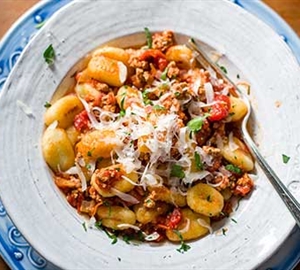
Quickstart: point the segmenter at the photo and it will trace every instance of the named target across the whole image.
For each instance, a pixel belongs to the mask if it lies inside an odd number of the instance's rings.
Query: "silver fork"
[[[285,186],[279,178],[260,153],[258,148],[252,139],[247,129],[247,124],[249,117],[251,113],[251,106],[250,102],[248,98],[232,81],[219,67],[219,66],[212,61],[201,48],[193,39],[190,39],[186,45],[189,48],[196,53],[196,58],[201,65],[205,68],[212,68],[216,72],[217,76],[232,85],[239,96],[244,102],[247,106],[248,110],[247,113],[243,119],[241,127],[241,133],[244,140],[249,149],[259,165],[277,192],[280,197],[283,201],[293,216],[298,226],[300,227],[300,204]]]

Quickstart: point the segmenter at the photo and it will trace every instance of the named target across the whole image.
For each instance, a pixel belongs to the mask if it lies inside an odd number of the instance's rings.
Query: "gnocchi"
[[[191,209],[187,208],[183,208],[185,209],[182,209],[182,219],[178,226],[178,231],[180,232],[182,239],[180,239],[180,238],[177,231],[177,233],[170,229],[166,231],[166,235],[169,240],[171,241],[178,242],[182,240],[191,240],[196,239],[205,235],[209,232],[210,223],[210,219],[207,217],[200,214],[194,213]]]
[[[47,109],[44,119],[46,125],[48,126],[55,121],[58,121],[58,126],[62,128],[66,128],[72,125],[74,120],[74,117],[83,110],[83,106],[81,102],[77,96],[73,95],[69,95],[62,98],[57,101]]]

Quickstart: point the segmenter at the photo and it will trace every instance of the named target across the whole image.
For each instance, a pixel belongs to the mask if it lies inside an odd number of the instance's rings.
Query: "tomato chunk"
[[[172,213],[170,213],[167,217],[166,222],[166,226],[170,229],[176,229],[176,228],[182,219],[182,214],[180,209],[179,208],[175,208]]]
[[[86,110],[82,111],[82,112],[75,116],[74,121],[74,125],[77,130],[81,132],[89,128],[90,121],[88,117],[87,111]]]
[[[231,106],[229,97],[225,95],[216,95],[214,99],[215,102],[216,103],[211,106],[210,115],[208,118],[210,121],[219,121],[227,117]]]

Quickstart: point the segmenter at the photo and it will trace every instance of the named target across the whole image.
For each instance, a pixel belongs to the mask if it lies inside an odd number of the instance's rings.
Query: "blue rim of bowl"
[[[41,1],[30,9],[22,16],[17,20],[2,39],[0,43],[0,91],[3,86],[11,70],[16,63],[19,56],[33,35],[38,31],[37,26],[48,19],[59,9],[72,0],[53,0],[51,1]],[[39,255],[22,236],[13,224],[0,200],[0,253],[8,265],[13,269],[56,269],[56,267]],[[229,0],[246,10],[270,26],[285,42],[290,49],[300,64],[300,40],[298,36],[280,16],[270,8],[259,0]],[[293,269],[300,259],[300,232],[299,228],[295,226],[291,233],[284,243],[272,256],[259,266],[259,269]]]

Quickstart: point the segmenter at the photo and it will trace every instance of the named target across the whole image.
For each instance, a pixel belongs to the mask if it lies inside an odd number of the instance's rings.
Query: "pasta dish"
[[[78,71],[74,77],[76,84],[72,92],[65,95],[52,104],[48,104],[44,117],[46,127],[42,140],[42,149],[45,160],[51,169],[56,186],[63,192],[69,204],[82,214],[94,221],[96,227],[104,230],[110,237],[114,235],[129,239],[159,242],[166,241],[181,242],[200,238],[212,231],[211,224],[224,218],[229,217],[233,210],[232,200],[244,197],[252,191],[254,183],[249,174],[254,168],[253,160],[239,133],[238,123],[247,112],[247,107],[234,91],[233,87],[217,77],[212,70],[205,70],[196,62],[194,53],[184,45],[175,43],[173,31],[152,33],[146,28],[146,45],[132,48],[122,48],[107,46],[101,47],[93,51],[85,69]],[[187,251],[188,244],[179,251]]]

